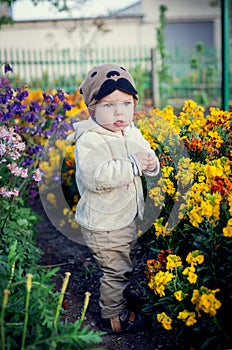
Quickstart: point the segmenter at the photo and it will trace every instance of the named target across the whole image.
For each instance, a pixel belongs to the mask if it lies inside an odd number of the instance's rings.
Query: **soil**
[[[66,310],[65,315],[66,322],[74,322],[80,317],[86,290],[91,293],[89,306],[85,317],[84,324],[89,326],[89,328],[95,331],[100,331],[99,325],[100,323],[100,311],[98,303],[99,293],[99,284],[100,272],[87,247],[70,240],[59,232],[48,219],[39,200],[33,205],[33,210],[42,218],[38,224],[37,227],[39,233],[36,239],[36,244],[44,253],[39,264],[52,268],[58,266],[59,271],[54,280],[56,290],[60,290],[65,272],[70,272],[71,274],[63,305]],[[136,350],[186,350],[176,342],[175,336],[167,331],[156,331],[155,327],[151,324],[147,331],[130,334],[116,335],[103,335],[101,344],[95,346],[110,350],[127,350],[131,349]],[[146,261],[148,257],[148,253],[146,247],[146,234],[139,238],[139,249],[137,257],[137,266],[134,272],[131,284],[133,290],[138,291],[139,287],[146,279]]]

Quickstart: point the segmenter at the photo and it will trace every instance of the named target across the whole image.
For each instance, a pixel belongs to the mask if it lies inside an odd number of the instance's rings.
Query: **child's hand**
[[[157,161],[156,157],[153,153],[143,152],[139,152],[135,154],[135,155],[140,165],[142,171],[146,171],[145,170],[151,171],[155,169],[157,165]]]
[[[149,162],[146,170],[150,171],[154,171],[157,167],[157,159],[154,153],[149,153]]]

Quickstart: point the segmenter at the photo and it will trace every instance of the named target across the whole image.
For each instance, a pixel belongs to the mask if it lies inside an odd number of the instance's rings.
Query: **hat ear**
[[[116,81],[112,79],[107,79],[109,80],[104,81],[100,88],[98,92],[95,96],[95,100],[99,100],[109,95],[117,89],[116,85]]]
[[[138,93],[137,90],[136,90],[128,79],[124,78],[119,78],[116,83],[118,89],[130,94],[135,95],[139,94]]]

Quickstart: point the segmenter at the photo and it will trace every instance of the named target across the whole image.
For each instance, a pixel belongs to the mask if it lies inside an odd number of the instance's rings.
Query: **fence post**
[[[222,39],[222,90],[221,88],[222,94],[222,109],[227,110],[228,110],[229,106],[230,89],[229,64],[230,59],[229,56],[230,55],[229,50],[229,0],[221,0],[221,17]]]
[[[155,48],[151,48],[151,69],[152,91],[152,95],[153,105],[156,107],[158,107],[160,103],[159,84],[158,77],[157,66],[156,53]]]

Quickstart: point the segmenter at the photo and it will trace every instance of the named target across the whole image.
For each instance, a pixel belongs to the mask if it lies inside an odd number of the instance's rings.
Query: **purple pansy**
[[[10,67],[10,63],[9,65],[8,63],[4,65],[4,73],[7,74],[5,73],[9,72],[13,73],[13,70],[11,66]]]

